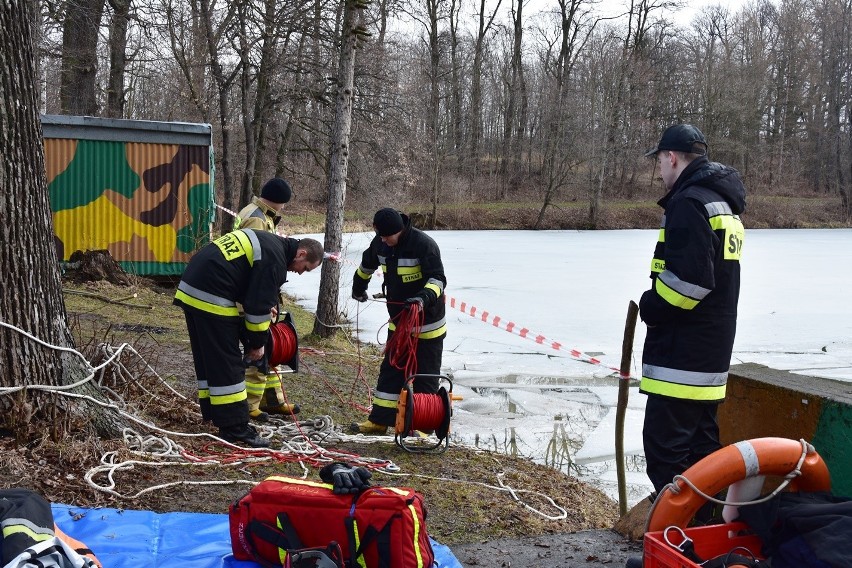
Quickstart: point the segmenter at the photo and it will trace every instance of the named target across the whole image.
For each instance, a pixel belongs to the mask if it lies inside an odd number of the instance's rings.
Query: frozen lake
[[[444,370],[464,400],[454,403],[451,440],[523,456],[558,467],[591,482],[617,497],[614,463],[614,422],[618,378],[613,369],[619,367],[624,326],[629,300],[637,301],[649,284],[650,264],[658,230],[616,231],[436,231],[428,233],[439,243],[447,277],[448,329],[443,361]],[[844,296],[852,271],[852,229],[829,230],[748,230],[744,247],[738,329],[732,363],[753,362],[793,372],[852,382],[852,303]],[[374,343],[385,338],[386,306],[377,300],[361,304],[350,299],[351,278],[372,233],[357,233],[344,235],[340,309],[359,324],[358,338]],[[644,473],[641,436],[645,397],[632,387],[626,421],[625,448],[628,453],[628,497],[631,504],[646,496],[651,485]],[[285,288],[305,307],[315,311],[320,272],[292,275]],[[646,328],[641,321],[637,324],[631,377],[641,377],[641,352]],[[375,276],[367,293],[379,293],[381,278]]]

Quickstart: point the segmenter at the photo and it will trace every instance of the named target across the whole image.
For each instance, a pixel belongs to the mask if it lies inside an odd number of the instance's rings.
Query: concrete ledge
[[[795,374],[751,363],[731,366],[726,400],[719,408],[720,441],[725,445],[752,438],[772,436],[806,440],[812,443],[826,462],[832,475],[833,493],[840,495],[852,495],[852,383]]]

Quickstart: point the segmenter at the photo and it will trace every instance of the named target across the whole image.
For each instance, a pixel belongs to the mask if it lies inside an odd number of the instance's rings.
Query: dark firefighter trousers
[[[418,339],[416,354],[418,374],[424,374],[439,375],[441,370],[443,345],[446,333],[438,337],[429,339]],[[386,351],[380,367],[376,390],[382,393],[394,393],[398,395],[406,384],[406,379],[404,371],[393,366],[390,362],[390,354]],[[394,427],[396,420],[396,406],[391,407],[378,406],[375,399],[368,419],[374,423]],[[418,393],[434,394],[438,392],[439,381],[437,377],[418,377],[413,383],[413,392]],[[394,331],[388,331],[386,346],[391,341]]]
[[[203,421],[210,420],[219,428],[248,423],[249,420],[244,378],[245,374],[240,338],[244,324],[241,317],[223,318],[206,316],[196,311],[184,309],[199,391],[199,402]],[[230,393],[226,396],[217,396],[220,391]],[[210,396],[211,388],[215,396]]]
[[[710,403],[648,395],[643,432],[643,442],[648,476],[658,494],[665,485],[672,482],[674,476],[680,474],[703,458],[721,448],[717,418],[718,403]]]

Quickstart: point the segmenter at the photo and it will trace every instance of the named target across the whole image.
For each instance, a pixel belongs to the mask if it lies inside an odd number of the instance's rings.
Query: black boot
[[[223,439],[232,443],[236,443],[240,442],[252,447],[259,448],[264,448],[269,447],[270,441],[260,436],[255,428],[247,423],[224,427],[220,427],[219,432],[219,436]]]

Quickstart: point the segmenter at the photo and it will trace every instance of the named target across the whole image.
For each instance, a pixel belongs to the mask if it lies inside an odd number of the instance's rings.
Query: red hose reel
[[[289,366],[294,372],[298,372],[299,357],[298,356],[298,338],[291,314],[286,312],[283,318],[276,322],[270,325],[270,331],[266,347],[266,351],[270,370],[275,367],[282,364]]]
[[[441,453],[447,449],[449,442],[448,437],[452,412],[453,389],[452,381],[444,375],[436,375],[416,374],[409,377],[401,393],[398,401],[395,428],[395,441],[398,446],[411,453],[424,453],[428,452]],[[436,377],[441,381],[448,383],[449,389],[442,385],[435,394],[427,393],[413,393],[413,381],[418,377]],[[417,433],[433,432],[437,438],[437,443],[424,443],[421,439],[417,445],[406,442],[406,438]]]

